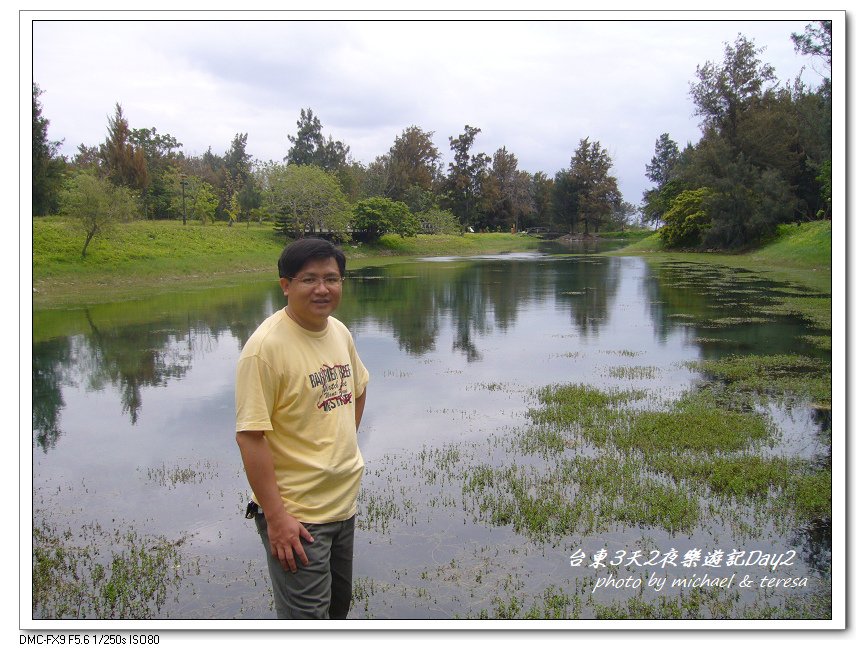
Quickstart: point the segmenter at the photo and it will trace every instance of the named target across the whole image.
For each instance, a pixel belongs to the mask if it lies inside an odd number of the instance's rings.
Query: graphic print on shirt
[[[309,375],[310,386],[314,389],[321,387],[321,396],[318,400],[317,407],[325,412],[329,412],[337,407],[352,404],[352,393],[350,389],[348,380],[351,376],[351,366],[347,364],[332,366],[323,365],[320,370]]]

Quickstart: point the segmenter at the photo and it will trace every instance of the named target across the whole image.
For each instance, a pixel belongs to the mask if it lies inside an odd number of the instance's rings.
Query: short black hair
[[[346,260],[344,253],[329,241],[319,238],[304,238],[295,241],[284,248],[278,261],[279,277],[289,279],[293,277],[311,260],[318,260],[332,258],[336,260],[339,270],[340,276],[345,276]]]

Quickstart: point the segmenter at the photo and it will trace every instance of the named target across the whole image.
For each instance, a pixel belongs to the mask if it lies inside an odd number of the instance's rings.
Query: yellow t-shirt
[[[273,456],[277,483],[287,512],[303,523],[328,523],[345,520],[354,515],[364,462],[357,443],[355,419],[355,399],[365,391],[370,376],[357,353],[351,334],[341,322],[331,316],[323,332],[311,332],[298,325],[281,309],[263,322],[245,344],[238,362],[236,378],[236,431],[264,431]]]

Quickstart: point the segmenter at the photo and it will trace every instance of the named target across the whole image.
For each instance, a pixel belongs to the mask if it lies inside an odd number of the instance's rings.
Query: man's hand
[[[312,542],[314,538],[297,519],[286,512],[276,481],[272,456],[263,431],[239,431],[236,435],[248,480],[258,503],[264,512],[272,555],[279,560],[284,569],[296,572],[297,568],[296,557],[305,566],[309,564],[301,540]]]
[[[271,554],[278,559],[284,570],[290,570],[293,574],[297,569],[296,558],[304,566],[308,566],[308,560],[301,541],[314,542],[313,537],[298,520],[284,511],[280,514],[276,514],[272,519],[266,516],[268,536],[271,548]]]

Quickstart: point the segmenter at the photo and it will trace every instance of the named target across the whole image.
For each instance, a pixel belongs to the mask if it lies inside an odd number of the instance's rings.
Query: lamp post
[[[181,174],[181,181],[180,181],[182,192],[183,217],[183,225],[186,225],[186,215],[185,192],[185,187],[188,185],[187,176],[186,174]]]

